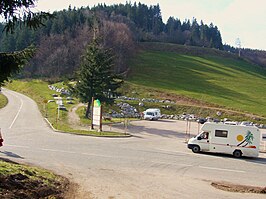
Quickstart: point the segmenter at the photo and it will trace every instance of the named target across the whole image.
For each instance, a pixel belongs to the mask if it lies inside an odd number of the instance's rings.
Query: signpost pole
[[[58,102],[58,109],[57,107],[58,111],[58,114],[57,115],[59,121],[60,113],[60,106]]]
[[[94,129],[93,120],[93,115],[94,101],[94,97],[92,97],[91,108],[91,129]]]
[[[100,110],[101,108],[100,113],[100,133],[102,130],[102,105],[101,107]]]

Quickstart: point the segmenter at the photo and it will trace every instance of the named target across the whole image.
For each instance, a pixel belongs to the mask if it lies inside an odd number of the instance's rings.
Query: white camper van
[[[258,128],[253,126],[231,125],[220,123],[211,123],[207,122],[202,126],[200,134],[192,138],[188,142],[188,148],[191,149],[195,154],[201,151],[206,152],[210,152],[230,154],[234,155],[236,157],[246,156],[251,157],[257,157],[259,154],[260,136],[260,132]]]
[[[152,108],[150,108],[143,112],[144,114],[144,119],[147,120],[158,120],[161,116],[161,114],[160,109]]]

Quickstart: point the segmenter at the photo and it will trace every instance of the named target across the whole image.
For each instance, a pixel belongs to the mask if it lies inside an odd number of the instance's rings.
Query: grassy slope
[[[67,190],[68,182],[62,177],[56,175],[48,171],[36,167],[32,167],[11,162],[7,162],[0,159],[0,195],[4,198],[46,198],[44,197],[51,198],[62,198],[63,192]]]
[[[8,102],[7,98],[2,94],[0,92],[0,109],[4,107],[4,105],[5,107]]]
[[[172,52],[149,51],[145,50],[138,54],[136,58],[131,63],[132,74],[128,80],[132,83],[149,87],[153,87],[159,89],[169,92],[194,98],[203,101],[213,103],[238,110],[257,114],[262,116],[266,116],[266,96],[265,92],[266,88],[266,71],[258,67],[241,60],[229,58],[215,57],[202,57],[182,55]]]

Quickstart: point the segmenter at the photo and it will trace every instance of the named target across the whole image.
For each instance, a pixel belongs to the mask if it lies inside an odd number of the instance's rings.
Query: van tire
[[[194,145],[192,148],[192,151],[195,153],[199,153],[200,151],[200,147],[198,145]]]
[[[242,154],[241,150],[236,150],[233,152],[233,156],[237,158],[239,158],[243,155]]]

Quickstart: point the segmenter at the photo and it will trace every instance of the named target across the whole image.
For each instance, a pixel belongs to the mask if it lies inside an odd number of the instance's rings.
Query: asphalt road
[[[261,153],[259,158],[248,158],[236,159],[230,156],[210,154],[195,154],[185,147],[186,127],[186,122],[165,120],[156,122],[150,121],[133,121],[127,130],[134,136],[130,138],[100,138],[59,133],[53,132],[42,118],[34,101],[23,95],[4,89],[3,93],[9,98],[8,106],[0,110],[0,127],[5,140],[4,146],[0,148],[0,157],[7,158],[17,161],[36,165],[49,169],[67,177],[80,185],[81,189],[76,198],[193,198],[265,198],[265,195],[232,193],[215,189],[209,184],[213,181],[222,181],[246,185],[261,186],[266,186],[266,155]],[[122,125],[104,127],[113,130],[124,131]],[[197,123],[192,123],[191,132],[197,133],[198,129]]]

